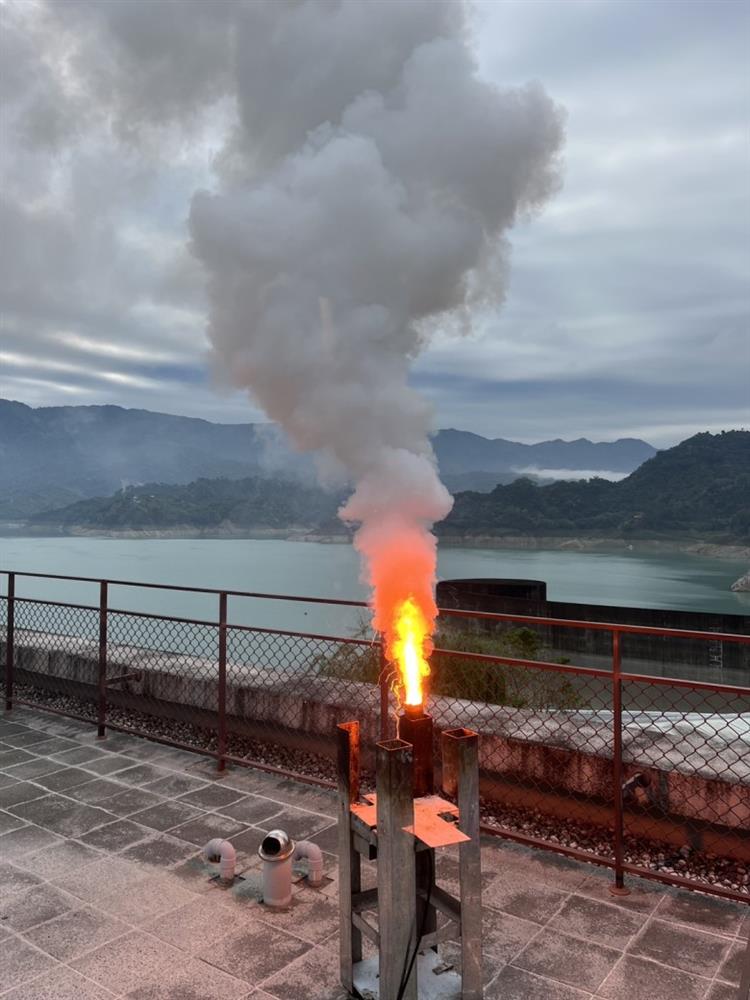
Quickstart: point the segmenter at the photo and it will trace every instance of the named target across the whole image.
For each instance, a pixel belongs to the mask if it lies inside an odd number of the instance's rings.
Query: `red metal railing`
[[[691,873],[690,854],[750,861],[750,686],[624,672],[623,644],[630,635],[750,645],[750,636],[445,608],[440,615],[453,644],[437,646],[434,662],[442,662],[444,693],[433,691],[430,708],[439,729],[472,723],[481,733],[483,789],[493,821],[485,823],[486,831],[614,869],[614,891],[623,891],[626,872],[747,901],[748,885],[706,881]],[[109,727],[214,757],[220,770],[230,763],[252,765],[326,786],[332,779],[304,766],[310,755],[325,762],[333,737],[319,721],[338,711],[362,718],[373,741],[391,735],[393,699],[380,643],[358,637],[245,624],[230,620],[229,597],[365,610],[364,602],[46,574],[5,572],[5,710],[20,704],[91,721],[103,737]],[[509,625],[545,630],[551,627],[608,632],[612,638],[610,669],[462,648],[476,634],[501,643]],[[115,586],[217,597],[216,618],[196,618],[111,607],[110,588]],[[99,600],[91,604],[17,596],[19,578],[96,584]],[[608,848],[575,846],[578,834],[565,839],[513,818],[541,814],[581,829],[596,829]],[[638,862],[639,842],[664,846],[665,863],[658,867]],[[647,782],[652,773],[668,791],[632,798],[629,782]],[[708,786],[717,800],[700,815],[688,811]],[[278,760],[257,760],[259,748],[280,748]],[[290,766],[282,751],[306,752]]]

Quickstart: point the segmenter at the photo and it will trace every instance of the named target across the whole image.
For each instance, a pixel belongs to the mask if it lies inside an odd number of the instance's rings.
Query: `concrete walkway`
[[[4,1000],[245,1000],[341,1000],[345,995],[338,986],[337,877],[333,796],[327,792],[252,770],[238,769],[217,780],[210,760],[116,733],[99,743],[91,726],[20,709],[0,718],[0,997]],[[496,1000],[736,1000],[744,942],[750,928],[749,908],[630,879],[631,896],[616,899],[608,894],[609,872],[493,840],[483,846],[485,998]],[[300,876],[290,912],[270,912],[259,901],[258,845],[264,831],[277,826],[318,842],[325,852],[327,882],[321,889],[310,889]],[[227,891],[211,880],[216,871],[199,860],[199,849],[214,836],[228,837],[238,850],[241,879]],[[449,890],[458,870],[449,851],[438,858],[439,879]]]

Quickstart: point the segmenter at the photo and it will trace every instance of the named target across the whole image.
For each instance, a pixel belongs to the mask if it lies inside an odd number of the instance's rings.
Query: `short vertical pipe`
[[[433,718],[424,713],[421,706],[405,706],[404,712],[399,715],[397,721],[398,737],[412,746],[413,764],[413,786],[412,793],[414,798],[432,795],[434,790],[433,745],[434,739]],[[420,849],[415,856],[415,878],[417,897],[417,924],[418,934],[427,935],[437,931],[437,913],[433,905],[428,905],[428,899],[431,895],[435,880],[435,851],[431,849]]]
[[[379,650],[379,680],[380,702],[380,740],[387,740],[390,735],[389,712],[389,692],[387,662],[385,654],[385,650],[384,639],[381,639]]]
[[[353,966],[362,960],[362,933],[352,924],[353,904],[352,896],[361,891],[361,865],[360,856],[355,849],[351,821],[351,806],[359,797],[360,726],[357,721],[337,725],[338,802],[339,887],[340,949],[340,983],[349,993],[353,993]]]
[[[471,839],[459,844],[459,864],[462,984],[461,1000],[481,1000],[483,995],[482,972],[482,920],[478,748],[478,734],[468,729],[444,731],[441,738],[443,762],[443,786],[445,793],[456,797],[459,811],[458,828]]]
[[[15,613],[15,573],[10,571],[7,575],[7,614],[5,670],[5,712],[11,712],[13,705],[14,673]]]
[[[227,680],[226,676],[227,658],[227,593],[222,591],[219,596],[218,668],[218,722],[217,771],[224,772],[226,764],[227,742],[226,702],[227,692]]]
[[[622,895],[629,892],[624,885],[624,827],[623,804],[622,715],[621,641],[621,634],[615,629],[612,633],[612,699],[613,713],[612,717],[613,735],[613,786],[614,832],[615,882],[610,888],[611,894]]]
[[[404,829],[414,823],[413,794],[413,755],[411,745],[399,739],[378,742],[376,749],[376,781],[377,801],[379,960],[379,996],[385,1000],[418,1000],[416,953],[417,943],[415,861],[415,839]]]
[[[399,738],[413,746],[413,768],[414,778],[413,797],[432,795],[434,788],[433,744],[434,738],[433,718],[424,713],[420,706],[406,706],[405,711],[398,716],[397,725],[397,733]]]
[[[99,612],[98,672],[97,739],[103,739],[106,735],[107,687],[108,637],[108,581],[100,581]]]

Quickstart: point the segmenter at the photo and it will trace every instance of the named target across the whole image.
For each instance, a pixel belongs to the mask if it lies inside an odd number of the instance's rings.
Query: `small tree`
[[[496,633],[441,628],[435,638],[435,651],[430,658],[430,676],[427,682],[429,692],[435,695],[519,708],[540,709],[572,709],[582,707],[583,700],[570,680],[564,675],[554,671],[475,660],[460,654],[472,653],[542,662],[551,662],[539,636],[529,628],[515,628]],[[381,667],[379,643],[368,647],[342,644],[333,653],[317,655],[313,661],[319,676],[374,684],[378,683]],[[362,621],[356,634],[356,638],[365,639],[372,635],[369,625]]]
[[[436,651],[431,658],[430,689],[434,694],[518,708],[543,709],[569,709],[581,707],[582,701],[573,684],[565,675],[544,669],[489,662],[462,657],[460,653],[477,653],[511,659],[515,658],[539,662],[552,662],[539,636],[529,628],[511,628],[499,633],[467,631],[450,628],[439,632],[435,640]]]
[[[360,619],[353,637],[361,642],[370,640],[373,644],[367,645],[340,643],[333,653],[321,653],[315,656],[312,662],[319,676],[377,684],[380,672],[380,644],[378,640],[373,641],[374,635],[370,626],[364,619]]]

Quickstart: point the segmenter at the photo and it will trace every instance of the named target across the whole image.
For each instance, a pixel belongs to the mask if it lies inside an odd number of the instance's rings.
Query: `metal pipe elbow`
[[[236,851],[230,841],[215,837],[204,846],[202,853],[205,859],[210,862],[219,862],[220,866],[219,872],[221,881],[225,883],[231,883],[234,879],[236,860]]]
[[[308,841],[301,841],[296,844],[293,857],[293,861],[302,860],[307,860],[308,864],[308,873],[307,877],[308,883],[312,886],[318,886],[322,883],[323,865],[323,858],[321,849],[318,845]]]

